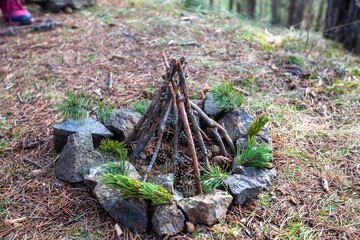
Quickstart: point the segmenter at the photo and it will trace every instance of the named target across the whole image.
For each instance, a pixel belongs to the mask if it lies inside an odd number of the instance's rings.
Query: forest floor
[[[134,101],[150,97],[160,82],[164,69],[159,53],[163,52],[168,56],[185,56],[189,61],[189,87],[193,98],[200,98],[204,89],[225,79],[234,81],[236,85],[250,93],[245,98],[243,105],[253,117],[265,112],[272,118],[269,128],[273,137],[274,163],[278,175],[270,190],[260,195],[258,199],[230,209],[224,221],[212,227],[198,227],[194,233],[177,234],[173,239],[353,239],[360,238],[360,67],[360,59],[342,51],[339,44],[321,39],[320,35],[299,31],[280,28],[273,28],[228,14],[222,14],[206,11],[184,10],[173,4],[148,1],[128,1],[100,0],[98,6],[69,14],[49,14],[64,24],[50,31],[41,33],[22,30],[13,36],[0,38],[0,239],[115,239],[114,221],[109,217],[86,186],[68,184],[54,178],[53,169],[57,157],[52,140],[52,126],[63,119],[58,112],[56,104],[60,102],[66,90],[83,89],[89,92],[101,90],[102,96],[118,107],[131,105]],[[124,229],[124,239],[157,239],[152,235],[134,234]],[[197,41],[198,46],[169,46],[170,41],[180,42]],[[113,72],[114,90],[110,92],[105,88],[110,72]],[[37,20],[48,15],[30,6]],[[8,25],[2,20],[0,24],[0,31],[4,31]],[[325,190],[323,182],[328,183],[329,191]],[[134,34],[135,39],[123,34]]]

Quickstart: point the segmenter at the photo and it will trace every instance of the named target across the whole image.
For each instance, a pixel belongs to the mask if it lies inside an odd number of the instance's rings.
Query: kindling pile
[[[167,61],[166,56],[162,54],[164,65],[166,70],[163,76],[163,83],[158,89],[150,104],[136,125],[131,133],[125,140],[125,144],[128,144],[135,139],[139,139],[133,152],[130,157],[130,161],[135,160],[149,143],[153,137],[157,134],[157,143],[150,163],[147,169],[146,178],[147,178],[158,156],[158,154],[163,142],[163,136],[166,129],[170,113],[173,114],[175,125],[174,135],[171,142],[173,149],[172,157],[174,172],[179,159],[178,146],[179,133],[183,127],[186,136],[186,140],[191,154],[192,163],[196,182],[196,189],[198,193],[202,192],[200,180],[199,160],[209,165],[207,150],[204,143],[203,138],[207,138],[206,134],[201,130],[196,119],[194,110],[202,120],[208,125],[215,137],[219,145],[224,156],[228,156],[223,139],[229,146],[233,154],[235,154],[235,149],[232,140],[224,128],[206,115],[198,106],[190,101],[186,81],[186,73],[187,63],[184,57],[179,59],[171,58],[170,63]],[[194,137],[199,146],[199,157],[197,154],[194,142]]]

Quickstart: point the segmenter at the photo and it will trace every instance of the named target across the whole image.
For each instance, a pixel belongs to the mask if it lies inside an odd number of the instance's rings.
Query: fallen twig
[[[172,40],[170,40],[168,44],[170,46],[198,46],[200,45],[196,42],[198,41],[181,42],[183,43],[176,42]]]
[[[9,220],[11,219],[8,220],[6,220],[3,222],[7,225],[19,223],[26,221],[28,218],[29,217],[23,217],[21,218]]]
[[[111,71],[109,74],[109,78],[107,84],[108,84],[107,88],[108,90],[112,90],[112,85],[113,81],[112,78],[113,74]]]
[[[25,158],[24,157],[23,161],[33,165],[37,167],[38,168],[43,168],[41,165],[29,159]]]
[[[44,22],[37,22],[30,24],[32,25],[20,26],[12,26],[8,28],[0,34],[0,36],[9,36],[14,35],[16,31],[30,29],[33,31],[37,31],[41,32],[48,31],[54,28],[55,28],[55,26],[63,25],[63,23],[61,22],[55,22],[53,18],[50,16],[48,16],[47,20]]]
[[[138,37],[136,35],[127,33],[125,32],[122,33],[122,34],[127,37],[133,38],[135,41],[138,41]]]

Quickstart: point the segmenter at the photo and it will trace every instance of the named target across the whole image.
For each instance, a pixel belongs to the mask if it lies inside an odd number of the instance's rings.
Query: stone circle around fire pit
[[[91,188],[98,201],[114,220],[135,233],[141,233],[151,230],[160,236],[173,235],[186,230],[186,221],[196,224],[201,224],[210,226],[220,221],[225,215],[230,204],[242,204],[247,201],[255,198],[263,191],[268,190],[276,174],[275,169],[236,166],[226,179],[227,189],[213,191],[205,194],[188,196],[177,187],[175,183],[179,176],[175,176],[171,171],[167,174],[152,176],[148,181],[157,184],[170,191],[174,201],[173,203],[158,205],[150,205],[149,201],[141,199],[129,199],[124,197],[120,191],[100,183],[104,164],[110,161],[116,163],[117,159],[108,153],[97,150],[101,139],[108,138],[123,141],[131,132],[141,115],[128,109],[118,109],[114,114],[112,118],[102,123],[90,118],[74,120],[68,119],[54,126],[54,139],[56,149],[60,154],[55,167],[55,175],[58,179],[72,183],[83,182]],[[196,104],[203,107],[205,113],[216,118],[218,123],[222,125],[228,132],[233,142],[243,149],[246,145],[247,136],[246,131],[253,119],[249,116],[245,109],[240,108],[226,112],[219,111],[212,99],[211,94],[207,93],[205,101],[197,100]],[[144,169],[134,163],[126,162],[129,169],[129,177],[140,180],[144,177],[140,174]],[[272,139],[268,130],[264,127],[256,137],[257,142],[265,142],[272,150]],[[209,155],[214,159],[219,159],[220,151],[218,145],[206,146],[211,150]],[[145,160],[148,156],[142,154],[139,159]]]

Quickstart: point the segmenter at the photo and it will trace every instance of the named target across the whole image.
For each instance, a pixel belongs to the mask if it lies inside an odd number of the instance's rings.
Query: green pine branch
[[[113,114],[114,105],[108,105],[103,101],[99,98],[98,97],[96,109],[95,112],[95,114],[100,122],[104,122],[106,120],[111,118]]]
[[[170,192],[166,190],[162,187],[158,185],[151,183],[137,180],[121,174],[103,173],[102,184],[106,184],[110,186],[115,189],[122,191],[125,197],[130,198],[135,198],[146,199],[151,201],[153,205],[169,203],[173,203],[173,200]]]
[[[103,121],[111,117],[113,113],[114,106],[105,104],[102,100],[98,99],[97,100],[92,96],[85,93],[84,91],[76,93],[73,93],[67,90],[66,89],[64,98],[62,103],[58,104],[58,112],[61,112],[64,118],[76,119],[88,117],[91,114],[95,114],[99,121]]]
[[[210,91],[213,97],[215,103],[217,107],[221,108],[222,110],[227,111],[232,110],[241,106],[242,103],[244,98],[243,94],[242,94],[234,88],[234,83],[232,82],[227,82],[223,81],[223,83],[216,85],[213,86]]]
[[[129,175],[130,171],[129,166],[126,161],[127,159],[127,151],[126,146],[123,142],[119,142],[115,140],[103,139],[102,138],[99,148],[102,151],[108,152],[120,160],[119,161],[118,163],[110,162],[104,165],[105,173],[120,174],[125,175]]]
[[[126,144],[122,142],[119,142],[115,140],[106,139],[102,139],[100,143],[99,149],[110,153],[116,157],[121,160],[126,160],[127,158],[127,153]]]
[[[63,98],[63,102],[59,104],[59,108],[58,111],[62,113],[64,117],[65,118],[69,118],[74,119],[83,118],[89,116],[90,111],[89,110],[90,106],[91,108],[93,104],[93,100],[91,97],[87,96],[85,92],[84,91],[76,93],[72,93],[66,89],[65,93],[65,97]]]
[[[132,104],[133,111],[135,111],[141,114],[142,115],[144,114],[150,103],[148,99],[142,99],[144,100],[136,101]]]
[[[248,129],[247,131],[248,141],[253,138],[256,134],[258,134],[261,130],[270,120],[270,118],[265,115],[267,114],[264,113],[257,118],[250,124]]]
[[[242,165],[248,167],[261,167],[272,168],[272,165],[270,161],[271,161],[273,157],[272,154],[271,149],[263,142],[259,145],[256,144],[255,138],[251,138],[248,142],[246,147],[241,153],[241,147],[237,147],[237,156],[236,158],[238,165]]]
[[[221,186],[222,187],[226,189],[225,178],[229,175],[224,171],[217,165],[207,165],[202,176],[200,178],[200,182],[204,191],[206,193],[216,189],[217,188]]]

